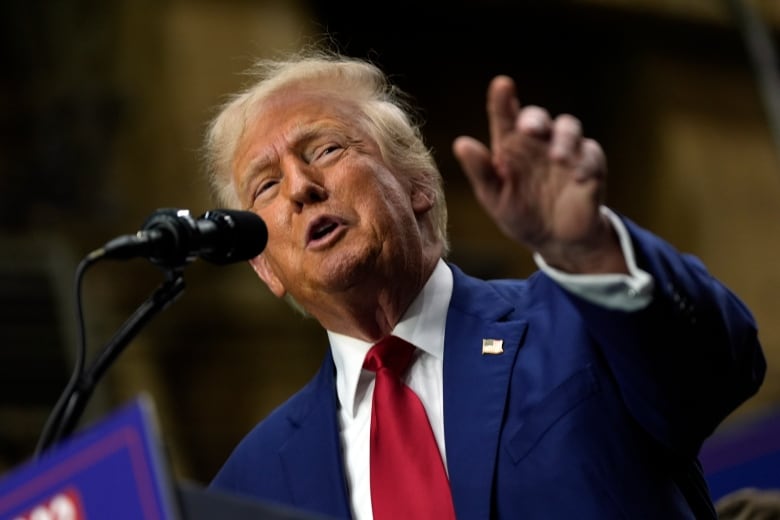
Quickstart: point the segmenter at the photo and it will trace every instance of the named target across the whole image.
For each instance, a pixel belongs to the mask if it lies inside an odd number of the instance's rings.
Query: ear
[[[262,254],[250,260],[249,263],[259,278],[264,282],[274,295],[280,298],[284,297],[286,293],[286,289],[280,279],[275,274],[264,255]]]
[[[410,196],[413,210],[418,219],[431,210],[434,204],[434,195],[427,190],[420,186],[413,184]]]

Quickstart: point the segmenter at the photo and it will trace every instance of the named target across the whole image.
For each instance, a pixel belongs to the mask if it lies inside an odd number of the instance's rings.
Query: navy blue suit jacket
[[[647,308],[633,312],[614,311],[593,305],[565,291],[540,272],[523,281],[511,280],[486,282],[469,277],[453,266],[454,290],[447,318],[443,372],[445,437],[449,475],[458,519],[535,518],[715,518],[696,456],[701,444],[725,416],[758,389],[766,370],[752,317],[743,304],[708,274],[697,259],[679,254],[658,238],[626,221],[640,266],[655,278],[653,301]],[[339,518],[351,517],[339,438],[334,364],[329,354],[314,379],[261,423],[239,445],[213,481],[211,486]],[[503,339],[504,354],[482,355],[482,338]]]

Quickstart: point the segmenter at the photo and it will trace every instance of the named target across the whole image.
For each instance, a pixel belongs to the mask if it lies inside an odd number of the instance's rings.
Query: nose
[[[291,160],[284,166],[286,170],[284,177],[285,183],[284,187],[288,198],[296,207],[299,210],[308,205],[324,201],[327,199],[327,192],[322,183],[321,176],[317,170],[300,159],[296,158]]]

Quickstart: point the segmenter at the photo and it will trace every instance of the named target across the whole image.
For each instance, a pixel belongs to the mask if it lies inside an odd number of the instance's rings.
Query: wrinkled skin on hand
[[[542,108],[535,106],[521,107],[516,95],[514,82],[506,76],[498,76],[490,84],[486,101],[490,135],[490,147],[473,138],[461,136],[453,144],[453,150],[473,188],[477,199],[503,232],[513,240],[542,255],[548,264],[573,273],[626,272],[617,239],[608,221],[599,213],[606,189],[606,158],[597,141],[584,137],[581,124],[574,116],[564,114],[553,118]]]

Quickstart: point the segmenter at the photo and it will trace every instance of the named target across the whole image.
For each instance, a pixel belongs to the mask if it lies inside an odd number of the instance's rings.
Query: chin
[[[369,250],[335,252],[321,261],[316,277],[325,291],[340,291],[359,286],[367,280],[377,276],[378,272],[378,255]]]

